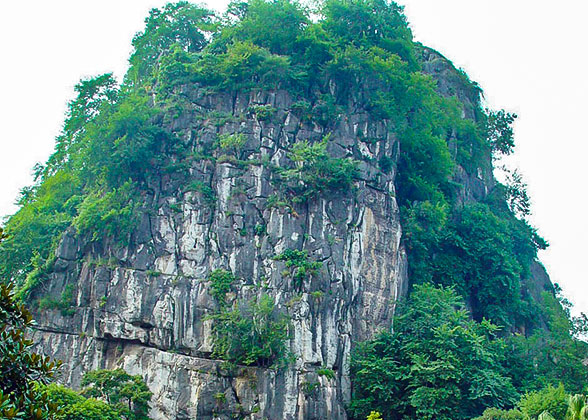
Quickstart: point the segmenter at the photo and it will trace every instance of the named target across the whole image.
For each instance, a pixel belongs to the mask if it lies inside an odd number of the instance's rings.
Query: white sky
[[[588,2],[576,0],[401,0],[417,40],[438,50],[469,74],[484,89],[488,105],[518,113],[516,128],[517,151],[510,163],[522,170],[533,202],[532,222],[552,245],[540,255],[554,282],[558,282],[579,309],[588,313],[588,283],[584,261],[588,234],[587,199],[582,185],[587,179],[585,170],[588,151],[588,108],[584,100],[588,95],[588,54],[584,43],[588,40]],[[150,0],[36,0],[7,2],[0,2],[2,21],[0,27],[0,139],[0,216],[15,212],[13,203],[21,187],[31,183],[31,169],[36,162],[44,162],[52,151],[54,138],[60,131],[67,102],[73,95],[73,87],[80,78],[113,71],[119,78],[124,74],[133,34],[140,30],[150,8],[162,6],[166,1]],[[223,8],[228,1],[218,0],[207,3],[212,7]]]

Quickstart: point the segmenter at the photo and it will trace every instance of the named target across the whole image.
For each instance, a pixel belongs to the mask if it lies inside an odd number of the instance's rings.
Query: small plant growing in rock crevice
[[[249,109],[256,117],[259,121],[265,121],[270,120],[277,110],[273,107],[270,105],[254,105],[250,107],[249,108]]]
[[[326,192],[349,190],[358,174],[358,166],[356,161],[350,158],[334,158],[326,150],[330,135],[326,135],[321,142],[311,144],[307,141],[297,142],[290,148],[288,156],[294,163],[295,167],[291,169],[276,169],[279,179],[278,184],[286,190],[294,202],[305,202]]]
[[[264,293],[260,298],[254,298],[241,308],[237,305],[231,310],[224,307],[217,313],[206,318],[214,320],[213,329],[213,356],[237,364],[265,367],[286,365],[289,361],[286,343],[289,337],[288,330],[290,319],[276,308],[272,298]]]
[[[200,193],[204,204],[209,207],[214,207],[216,203],[217,199],[216,195],[214,191],[210,185],[208,185],[201,181],[194,181],[186,187],[184,191],[187,192],[194,191]]]
[[[214,395],[214,397],[215,401],[220,405],[224,404],[227,401],[225,393],[221,392],[219,392]]]
[[[38,304],[40,310],[49,309],[59,309],[62,316],[73,316],[75,313],[75,293],[76,285],[72,284],[68,284],[64,289],[61,294],[60,299],[54,299],[50,297],[45,297],[39,300]]]
[[[228,292],[230,292],[232,286],[236,279],[234,275],[229,271],[222,269],[216,269],[210,273],[209,277],[210,285],[210,293],[220,306],[222,307],[226,306],[226,296]]]
[[[320,376],[324,376],[327,380],[331,380],[335,379],[336,375],[334,371],[332,369],[326,368],[322,368],[317,370],[317,374]]]
[[[244,134],[240,133],[233,133],[229,134],[223,134],[219,135],[219,143],[221,150],[232,153],[236,156],[243,148],[247,140],[247,138]]]
[[[296,288],[301,289],[305,281],[315,275],[322,266],[322,262],[310,261],[307,250],[299,250],[287,249],[283,252],[273,257],[275,261],[284,261],[287,268],[283,274],[289,274],[293,279]]]

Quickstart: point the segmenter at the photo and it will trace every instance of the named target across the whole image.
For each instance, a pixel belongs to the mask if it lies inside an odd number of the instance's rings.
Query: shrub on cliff
[[[279,366],[288,363],[288,353],[287,346],[289,321],[288,317],[277,310],[271,297],[265,294],[258,298],[254,298],[245,305],[239,306],[237,302],[232,309],[222,306],[218,312],[208,317],[213,321],[213,356],[236,364],[253,365],[264,367]]]

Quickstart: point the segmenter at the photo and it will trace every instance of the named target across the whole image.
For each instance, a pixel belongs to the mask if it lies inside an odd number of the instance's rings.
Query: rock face
[[[78,387],[83,373],[90,369],[123,367],[131,374],[142,374],[153,394],[153,419],[346,419],[344,407],[351,390],[347,368],[353,343],[371,337],[377,330],[390,327],[396,302],[408,286],[406,255],[401,243],[402,233],[394,189],[395,165],[385,174],[377,165],[384,157],[395,163],[400,149],[392,127],[385,121],[373,121],[357,101],[323,126],[311,123],[292,110],[294,99],[284,90],[251,94],[207,94],[195,87],[182,87],[186,105],[180,115],[168,116],[163,123],[195,158],[171,163],[184,168],[151,175],[144,213],[130,245],[122,248],[106,240],[99,243],[82,239],[71,230],[64,235],[58,250],[54,273],[38,295],[59,299],[66,290],[74,295],[73,315],[50,309],[36,315],[40,325],[34,336],[42,352],[65,361],[61,381]],[[207,317],[217,309],[217,303],[210,293],[209,274],[219,268],[231,271],[238,280],[230,301],[244,302],[263,293],[270,295],[279,309],[291,318],[289,349],[297,358],[289,367],[275,370],[257,367],[240,367],[229,372],[219,360],[212,359],[211,322]],[[289,147],[296,142],[320,140],[329,133],[328,152],[335,157],[352,157],[360,162],[360,177],[352,190],[332,192],[291,207],[275,204],[281,192],[272,179],[272,165],[285,166]],[[437,80],[442,94],[457,94],[464,103],[464,116],[470,117],[468,105],[472,103],[455,80],[455,70],[444,58],[429,50],[424,50],[424,69]],[[287,249],[306,250],[310,260],[323,263],[317,273],[299,288],[285,272],[285,263],[272,258]],[[472,177],[459,167],[455,176],[463,186],[462,201],[481,199],[493,183],[491,162]],[[223,134],[241,133],[247,139],[243,148],[233,156],[211,160],[201,157]],[[334,370],[335,378],[317,374],[321,367]],[[256,109],[272,110],[261,118]]]
[[[345,419],[344,404],[351,392],[347,369],[352,342],[369,338],[374,332],[390,326],[396,301],[407,286],[406,258],[400,242],[401,231],[394,189],[394,169],[383,175],[377,166],[382,156],[395,159],[399,148],[392,129],[384,122],[373,122],[365,110],[349,108],[325,128],[302,121],[292,110],[293,99],[284,91],[237,95],[204,95],[197,89],[184,88],[189,103],[180,117],[165,122],[191,152],[201,151],[212,145],[222,134],[241,133],[248,139],[236,159],[193,159],[186,170],[152,177],[151,192],[145,199],[152,211],[145,213],[129,247],[120,248],[108,242],[94,243],[77,238],[74,231],[66,233],[58,249],[55,271],[42,294],[59,299],[64,290],[74,291],[75,303],[73,316],[52,309],[36,315],[40,323],[35,338],[43,352],[65,361],[62,380],[73,386],[79,385],[82,374],[89,369],[123,367],[131,374],[142,374],[154,394],[152,416],[157,419],[267,418],[272,419]],[[277,370],[249,367],[226,373],[219,361],[211,359],[211,321],[205,318],[217,308],[207,279],[212,269],[229,269],[238,279],[233,300],[246,301],[263,293],[270,295],[279,309],[291,318],[289,347],[297,360],[288,368]],[[271,205],[280,192],[272,182],[271,164],[283,166],[289,148],[294,142],[319,140],[329,133],[328,152],[335,157],[352,157],[360,162],[360,178],[353,190],[328,193],[293,207]],[[285,264],[272,258],[287,249],[306,250],[310,260],[323,263],[318,272],[300,288],[284,273]],[[273,109],[271,117],[261,120],[252,111],[257,105]],[[320,368],[333,369],[335,378],[317,375]]]

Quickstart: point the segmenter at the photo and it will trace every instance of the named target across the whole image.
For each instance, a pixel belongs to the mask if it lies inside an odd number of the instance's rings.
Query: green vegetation
[[[561,385],[557,387],[549,386],[541,390],[528,393],[522,396],[515,409],[507,410],[502,410],[494,408],[487,408],[481,416],[473,420],[540,420],[544,419],[548,420],[552,419],[559,420],[584,420],[588,419],[588,397],[584,395],[578,394],[570,395],[565,392],[564,387]]]
[[[351,188],[354,178],[358,174],[357,163],[350,158],[332,158],[327,151],[327,142],[331,136],[326,136],[320,143],[310,144],[306,141],[294,143],[289,152],[289,158],[294,162],[295,167],[291,169],[278,169],[279,183],[287,192],[295,202],[304,202],[325,192],[334,191],[345,191]]]
[[[332,369],[326,368],[322,368],[317,370],[317,374],[320,376],[322,376],[329,380],[332,380],[336,378],[336,374],[335,373]]]
[[[42,356],[32,351],[33,342],[25,337],[25,333],[33,324],[32,316],[22,304],[17,303],[11,286],[0,284],[0,419],[14,419],[25,418],[34,420],[49,419],[55,418],[57,408],[48,398],[46,393],[37,391],[37,383],[47,383],[54,375],[58,366],[47,357]],[[2,230],[0,230],[0,242],[2,235]]]
[[[83,81],[75,87],[78,95],[70,104],[62,133],[57,139],[55,150],[45,165],[36,167],[36,184],[23,190],[19,200],[20,210],[7,221],[5,228],[8,238],[0,248],[0,276],[6,281],[14,281],[21,287],[29,274],[36,270],[35,281],[29,286],[34,286],[43,280],[43,271],[48,271],[60,236],[70,226],[74,226],[80,234],[93,241],[112,236],[119,245],[128,244],[138,217],[138,196],[149,172],[160,166],[161,156],[154,154],[171,136],[153,122],[158,111],[149,102],[146,94],[128,87],[118,88],[109,74]]]
[[[85,373],[82,380],[82,390],[77,392],[63,386],[55,384],[46,385],[36,390],[46,395],[48,400],[59,409],[56,420],[150,420],[148,414],[150,401],[152,394],[149,390],[140,376],[131,376],[122,369],[113,370],[98,370]]]
[[[417,418],[422,419],[470,419],[484,413],[480,419],[535,419],[546,410],[557,419],[565,419],[569,397],[564,390],[564,385],[574,393],[588,391],[588,371],[583,364],[588,348],[588,344],[573,339],[569,331],[585,332],[585,323],[578,319],[572,321],[550,293],[544,293],[545,307],[550,308],[548,328],[537,329],[529,338],[521,335],[499,338],[500,328],[486,320],[477,323],[465,308],[464,300],[452,289],[435,287],[426,284],[415,287],[409,299],[402,304],[395,320],[393,332],[383,332],[372,340],[359,344],[353,354],[350,366],[354,390],[349,410],[353,418],[362,419],[373,409],[385,414],[385,419]]]
[[[306,280],[312,278],[322,266],[322,263],[314,261],[309,261],[308,252],[305,250],[299,250],[287,249],[280,254],[273,257],[274,260],[284,262],[288,270],[286,274],[292,277],[294,281],[295,288],[302,289]]]
[[[254,114],[259,121],[266,121],[270,120],[273,115],[276,111],[276,109],[270,105],[253,105],[255,106],[250,107],[251,112]]]
[[[194,181],[187,187],[186,187],[185,191],[195,191],[200,193],[202,197],[204,204],[210,207],[214,207],[217,199],[214,190],[209,186],[200,181]]]
[[[237,133],[235,134],[223,134],[219,136],[219,140],[220,148],[224,151],[230,151],[237,155],[241,150],[245,144],[247,139],[245,135],[241,133]]]
[[[87,372],[83,377],[82,384],[83,389],[82,393],[85,397],[92,398],[98,398],[105,401],[111,407],[125,420],[149,420],[148,414],[150,407],[149,407],[152,394],[147,387],[140,375],[132,376],[122,369],[116,369],[114,370],[99,370]]]
[[[286,344],[289,337],[288,332],[289,319],[275,307],[273,300],[270,296],[263,294],[258,298],[254,298],[245,305],[236,305],[231,309],[223,308],[208,318],[213,320],[213,356],[236,364],[253,365],[264,367],[281,366],[289,362],[288,352]]]
[[[222,269],[219,269],[212,271],[209,277],[210,284],[211,294],[216,300],[219,304],[222,307],[226,306],[226,295],[231,289],[231,287],[236,280],[233,274],[229,271]]]
[[[530,275],[530,265],[536,256],[537,248],[544,246],[533,230],[524,222],[514,217],[506,208],[493,209],[493,203],[478,203],[456,208],[448,215],[447,205],[424,202],[410,206],[406,213],[406,242],[409,250],[411,280],[416,283],[432,282],[453,287],[469,302],[476,320],[487,318],[500,326],[527,325],[533,326],[536,308],[533,302],[524,299],[520,293],[522,281]]]
[[[69,283],[64,289],[59,300],[48,297],[41,298],[38,303],[39,305],[39,309],[60,309],[62,316],[70,316],[74,314],[75,310],[73,307],[75,303],[74,301],[75,285]]]
[[[55,250],[64,231],[76,234],[87,244],[124,247],[132,244],[137,222],[152,210],[153,191],[162,176],[185,174],[197,162],[204,168],[227,162],[240,170],[256,164],[270,167],[277,193],[267,198],[267,208],[284,208],[296,217],[296,208],[317,198],[350,192],[365,179],[357,148],[345,155],[330,135],[349,110],[366,115],[399,141],[397,152],[375,157],[377,175],[395,173],[395,191],[409,263],[410,295],[395,321],[394,329],[357,346],[351,365],[354,395],[348,410],[354,418],[468,419],[483,414],[483,418],[561,418],[570,400],[563,390],[575,393],[587,392],[586,344],[576,339],[588,330],[586,318],[571,318],[567,303],[549,290],[542,294],[529,281],[538,250],[548,245],[524,219],[531,212],[525,186],[518,172],[510,174],[505,185],[491,183],[492,160],[514,152],[513,125],[517,115],[481,108],[479,87],[458,69],[450,75],[454,97],[440,95],[436,80],[420,71],[424,47],[414,42],[401,6],[384,0],[325,0],[312,9],[292,0],[252,0],[232,3],[224,17],[184,1],[150,11],[144,31],[135,36],[129,71],[120,86],[109,73],[79,82],[53,153],[46,163],[35,168],[35,183],[21,192],[18,211],[6,221],[0,252],[0,279],[15,283],[23,299],[47,279],[55,260]],[[213,321],[213,355],[230,363],[266,367],[287,363],[288,319],[266,294],[245,302],[227,302],[236,277],[226,270],[213,270],[208,281],[218,309],[208,317]],[[247,160],[247,134],[226,129],[254,116],[259,121],[271,121],[276,111],[271,105],[254,105],[241,115],[218,111],[194,116],[216,130],[192,143],[172,133],[173,121],[198,112],[189,100],[192,88],[199,94],[238,99],[240,94],[271,90],[287,91],[293,102],[290,111],[323,137],[321,141],[285,141],[285,166],[276,168],[267,161]],[[87,400],[62,391],[59,398],[70,398],[70,418],[144,419],[149,393],[135,377],[103,372],[87,377]],[[41,392],[32,394],[31,374],[43,382],[53,369],[41,358],[29,357],[20,365],[19,377],[1,376],[14,388],[1,388],[0,410],[28,409],[33,416],[51,409]],[[31,355],[20,330],[31,323],[24,309],[14,303],[11,289],[1,285],[10,317],[0,332],[13,342],[4,352]],[[284,273],[300,291],[321,268],[321,262],[311,261],[306,251],[288,249],[273,258],[286,266]],[[199,203],[210,210],[218,204],[210,177],[207,182],[187,180],[182,192],[197,191]],[[38,306],[70,313],[74,289],[66,289],[59,300],[42,299]],[[384,151],[383,139],[358,131],[356,140]],[[482,179],[487,191],[458,183],[465,177]],[[316,394],[317,382],[305,382],[305,394]],[[318,374],[332,380],[335,373],[323,367]],[[169,206],[171,210],[182,214],[181,201]],[[253,233],[264,236],[266,227],[258,224]],[[582,409],[568,409],[574,418],[582,416]],[[313,291],[311,296],[320,301],[323,292]],[[253,232],[243,228],[238,232],[245,237]]]
[[[354,418],[363,419],[374,409],[386,415],[386,419],[398,419],[405,418],[458,420],[471,418],[490,406],[505,407],[513,404],[519,398],[505,367],[506,343],[497,337],[498,327],[487,321],[479,323],[471,319],[465,308],[464,302],[452,289],[436,288],[430,285],[423,285],[415,288],[410,298],[401,308],[394,324],[394,333],[384,332],[371,341],[360,344],[353,355],[350,367],[355,390],[349,409]]]
[[[223,269],[216,269],[209,275],[210,293],[215,299],[218,304],[218,310],[206,318],[213,321],[213,356],[234,364],[253,365],[265,367],[276,366],[281,366],[288,363],[287,341],[288,337],[289,318],[277,309],[270,295],[263,294],[258,298],[253,298],[245,304],[235,301],[230,308],[225,296],[230,292],[236,278],[231,272]]]
[[[551,385],[556,386],[561,383],[570,393],[588,393],[588,368],[585,364],[588,352],[588,344],[578,338],[585,337],[588,330],[588,325],[585,314],[579,317],[572,317],[570,313],[570,304],[560,296],[556,297],[545,291],[542,295],[541,309],[546,321],[546,327],[534,329],[532,333],[525,335],[516,335],[509,338],[510,351],[508,355],[508,363],[514,385],[521,391],[537,390]]]

